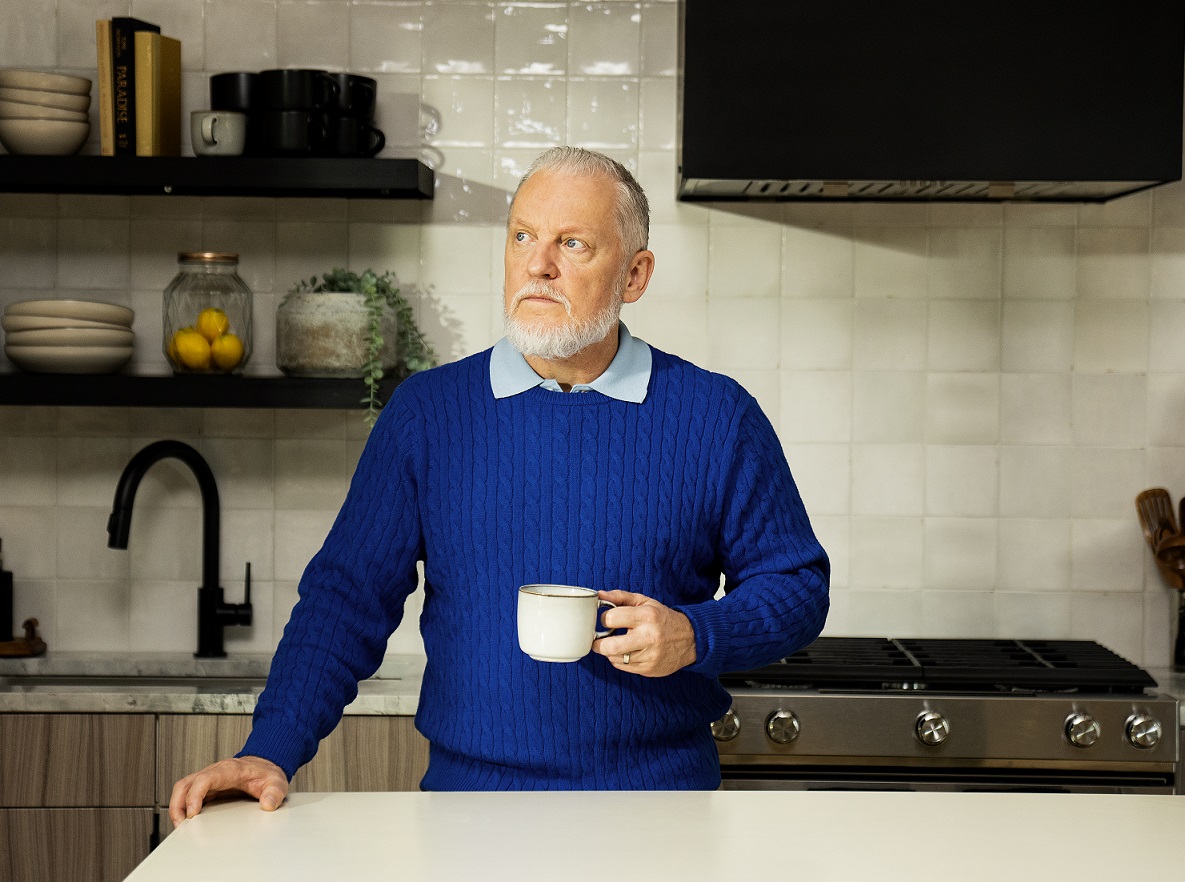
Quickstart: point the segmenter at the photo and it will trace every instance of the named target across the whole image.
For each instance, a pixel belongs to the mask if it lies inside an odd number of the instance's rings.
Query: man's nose
[[[554,279],[558,274],[558,265],[555,258],[554,245],[540,242],[532,251],[527,267],[528,271],[533,278]]]

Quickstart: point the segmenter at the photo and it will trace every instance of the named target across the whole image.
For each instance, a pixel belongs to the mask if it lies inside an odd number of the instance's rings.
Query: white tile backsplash
[[[681,203],[675,199],[678,4],[653,0],[210,0],[186,5],[160,0],[30,0],[0,9],[0,57],[8,65],[91,70],[95,19],[132,13],[183,39],[186,109],[206,106],[209,74],[295,65],[346,69],[377,77],[386,156],[423,156],[438,172],[433,202],[0,195],[0,304],[44,295],[101,297],[137,310],[135,371],[167,372],[160,346],[161,291],[175,272],[177,251],[198,248],[240,252],[240,273],[256,294],[253,373],[274,372],[274,306],[296,279],[340,265],[395,270],[436,350],[449,360],[486,347],[501,333],[501,257],[508,192],[541,147],[564,142],[602,148],[637,172],[650,198],[655,274],[645,298],[622,314],[633,331],[654,345],[734,376],[755,394],[778,431],[805,503],[833,563],[831,634],[1088,638],[1150,664],[1168,663],[1174,616],[1136,522],[1132,500],[1148,485],[1185,492],[1185,183],[1101,204]],[[218,478],[222,501],[221,581],[233,600],[241,595],[244,563],[252,562],[256,625],[226,634],[229,651],[268,651],[280,636],[302,570],[329,531],[366,433],[357,411],[0,407],[0,528],[8,568],[16,573],[18,619],[35,614],[55,649],[190,650],[196,639],[192,600],[200,569],[199,497],[192,475],[177,462],[154,465],[140,486],[130,551],[107,549],[105,526],[118,473],[133,451],[163,436],[186,440],[206,454]],[[416,596],[388,651],[421,653]],[[738,133],[761,121],[723,120]]]

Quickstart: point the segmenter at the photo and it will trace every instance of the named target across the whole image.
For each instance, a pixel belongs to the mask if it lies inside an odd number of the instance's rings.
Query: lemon
[[[192,370],[206,370],[210,369],[211,357],[210,344],[202,334],[192,328],[184,328],[176,332],[172,340],[172,347],[176,353],[177,361],[185,368]]]
[[[202,310],[198,316],[195,327],[197,331],[211,344],[218,338],[228,332],[230,328],[230,323],[227,315],[221,308],[209,307]]]
[[[215,365],[222,371],[230,371],[237,367],[242,360],[244,349],[242,342],[237,335],[230,333],[225,333],[214,340],[210,345],[210,354]]]

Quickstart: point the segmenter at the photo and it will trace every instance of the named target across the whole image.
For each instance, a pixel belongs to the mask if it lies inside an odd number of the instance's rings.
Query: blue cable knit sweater
[[[712,789],[720,783],[719,765],[709,726],[731,703],[716,675],[770,662],[810,643],[822,630],[828,607],[828,561],[808,521],[774,430],[752,397],[733,381],[655,349],[649,391],[643,404],[616,401],[594,391],[564,394],[538,388],[498,401],[490,391],[489,351],[413,376],[398,387],[371,434],[336,523],[307,568],[242,753],[269,758],[291,775],[311,758],[357,692],[357,681],[374,674],[424,561],[425,599],[420,625],[427,658],[416,724],[432,744],[424,789]],[[639,592],[686,613],[696,631],[696,663],[664,679],[619,672],[597,654],[569,664],[536,662],[518,649],[516,629],[517,588],[540,581]],[[714,600],[723,572],[727,595]]]

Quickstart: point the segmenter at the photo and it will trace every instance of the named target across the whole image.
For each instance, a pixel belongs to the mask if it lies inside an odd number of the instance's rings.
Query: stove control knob
[[[1077,712],[1066,719],[1065,726],[1066,735],[1071,744],[1077,747],[1086,748],[1093,746],[1101,736],[1101,727],[1097,720],[1088,714]]]
[[[711,724],[711,733],[716,740],[722,742],[731,740],[737,737],[741,727],[739,718],[731,708],[723,717]]]
[[[918,717],[915,726],[915,735],[922,744],[934,746],[944,743],[950,735],[950,723],[944,715],[935,711],[926,711]]]
[[[799,735],[800,727],[798,719],[791,711],[779,710],[771,714],[766,721],[766,730],[769,740],[779,744],[788,744],[794,741]]]
[[[1128,741],[1135,747],[1143,749],[1149,749],[1154,747],[1160,742],[1162,734],[1162,724],[1154,717],[1144,712],[1136,712],[1126,722],[1125,729]]]

